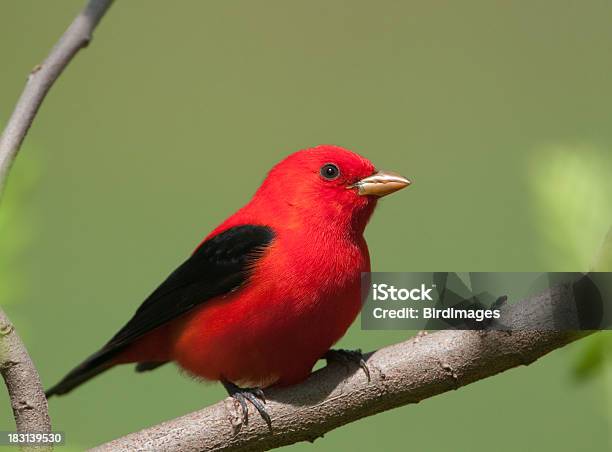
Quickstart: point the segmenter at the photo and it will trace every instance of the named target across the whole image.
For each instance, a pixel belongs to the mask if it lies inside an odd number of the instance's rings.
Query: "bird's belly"
[[[183,320],[176,330],[180,332],[176,337],[173,350],[173,357],[179,365],[195,376],[211,380],[227,379],[243,387],[267,387],[274,384],[283,385],[296,383],[306,378],[316,362],[346,331],[357,315],[361,306],[359,271],[343,281],[342,287],[323,291],[308,291],[298,287],[285,287],[282,283],[246,288],[223,298],[208,302]]]

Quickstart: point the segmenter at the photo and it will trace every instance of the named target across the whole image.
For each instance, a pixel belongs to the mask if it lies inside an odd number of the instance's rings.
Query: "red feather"
[[[64,394],[114,365],[133,362],[142,363],[141,370],[151,369],[167,361],[173,361],[193,375],[208,380],[226,380],[242,387],[263,387],[293,384],[306,378],[314,365],[345,333],[358,314],[361,306],[361,274],[370,270],[369,255],[363,232],[379,197],[409,185],[409,181],[391,173],[375,172],[374,166],[365,158],[337,146],[320,146],[292,154],[272,169],[249,203],[225,221],[206,237],[191,257],[166,279],[145,301],[132,318],[108,343],[70,372],[56,385],[47,391],[47,395]]]
[[[362,233],[376,203],[376,198],[359,196],[345,186],[373,174],[374,166],[367,160],[340,147],[322,146],[293,154],[273,168],[250,202],[213,231],[206,240],[234,226],[253,224],[270,226],[275,232],[274,243],[257,262],[247,285],[228,295],[208,301],[182,318],[145,336],[119,358],[118,362],[157,361],[173,360],[193,375],[210,380],[227,379],[241,386],[256,387],[293,384],[306,378],[314,365],[330,347],[340,339],[357,316],[361,307],[360,284],[361,273],[370,271],[369,253]],[[331,162],[341,168],[341,180],[330,183],[319,176],[320,166]]]

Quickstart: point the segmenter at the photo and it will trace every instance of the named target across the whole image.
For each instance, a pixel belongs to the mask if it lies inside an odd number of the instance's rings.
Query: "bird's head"
[[[349,222],[352,227],[362,232],[379,198],[406,187],[411,183],[408,179],[390,172],[376,170],[375,166],[367,159],[342,147],[330,145],[323,145],[295,152],[276,165],[269,173],[258,194],[268,200],[274,199],[279,216],[288,209],[307,219],[311,219],[320,224],[343,223]]]

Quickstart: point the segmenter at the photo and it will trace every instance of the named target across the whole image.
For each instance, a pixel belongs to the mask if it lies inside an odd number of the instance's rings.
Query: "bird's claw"
[[[355,350],[337,349],[329,349],[322,358],[326,359],[328,362],[333,361],[342,363],[346,365],[351,364],[358,364],[363,371],[367,378],[368,382],[372,381],[371,380],[370,370],[369,369],[360,349]]]
[[[240,404],[244,425],[248,425],[248,409],[247,402],[250,402],[257,410],[268,426],[270,430],[272,429],[271,418],[265,407],[266,401],[264,393],[261,388],[242,388],[228,381],[224,381],[222,382],[230,397],[231,397]]]

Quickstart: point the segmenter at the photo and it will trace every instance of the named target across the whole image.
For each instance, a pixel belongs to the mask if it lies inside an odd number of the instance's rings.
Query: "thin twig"
[[[540,295],[506,307],[505,318],[512,319],[507,325],[520,331],[469,331],[447,330],[425,335],[419,335],[405,342],[381,349],[367,356],[367,363],[371,373],[371,383],[357,365],[350,372],[341,365],[333,364],[317,372],[301,385],[266,392],[268,410],[272,418],[272,432],[255,412],[250,413],[248,426],[242,425],[233,402],[228,399],[201,410],[128,435],[97,447],[94,451],[127,451],[144,450],[188,452],[216,450],[231,451],[236,450],[247,451],[266,450],[303,441],[312,441],[329,431],[358,419],[397,407],[420,401],[438,394],[458,388],[517,366],[529,364],[542,356],[587,334],[582,332],[544,330],[546,319],[541,318],[543,304],[562,311],[576,302],[571,285],[556,286]]]
[[[20,97],[5,129],[0,139],[0,197],[3,191],[9,171],[18,152],[22,142],[32,123],[38,110],[50,88],[58,77],[68,65],[78,51],[87,46],[91,39],[93,31],[112,3],[112,0],[90,0],[62,36],[43,63],[35,67],[30,74],[24,90]]]
[[[43,63],[34,68],[0,139],[0,199],[6,185],[6,179],[23,141],[47,92],[78,51],[89,43],[94,29],[111,4],[113,0],[90,0],[62,36]],[[38,373],[24,345],[4,311],[0,308],[0,371],[5,381],[11,402],[18,432],[50,433],[51,427],[47,404]]]

